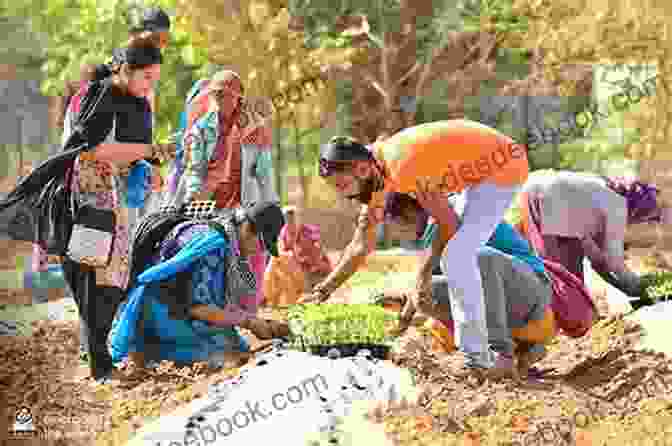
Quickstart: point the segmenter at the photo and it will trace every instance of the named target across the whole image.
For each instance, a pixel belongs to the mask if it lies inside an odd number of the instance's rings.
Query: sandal
[[[527,343],[522,343],[517,346],[516,351],[518,362],[518,370],[522,377],[523,376],[529,375],[534,365],[546,357],[548,353],[547,351],[536,351],[532,350],[532,345]],[[536,370],[531,373],[535,374]]]
[[[273,320],[263,319],[252,319],[241,324],[241,327],[249,330],[260,340],[267,340],[289,336],[289,327],[287,323]]]

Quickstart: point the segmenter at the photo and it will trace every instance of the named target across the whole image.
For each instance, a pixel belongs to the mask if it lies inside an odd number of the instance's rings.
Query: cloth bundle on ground
[[[198,304],[215,306],[233,314],[245,312],[250,303],[245,301],[245,297],[254,295],[256,285],[253,274],[236,275],[241,260],[235,239],[230,232],[213,222],[181,221],[177,214],[149,215],[140,226],[134,242],[132,261],[132,283],[127,300],[117,314],[109,339],[110,354],[115,362],[121,361],[131,352],[144,352],[147,360],[169,360],[181,363],[204,361],[216,354],[228,351],[249,351],[249,346],[233,324],[217,326],[191,318],[188,310],[193,305]],[[155,249],[160,240],[158,254]]]

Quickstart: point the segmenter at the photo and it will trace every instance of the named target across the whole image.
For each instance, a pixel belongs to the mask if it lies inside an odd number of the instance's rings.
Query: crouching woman
[[[188,220],[174,226],[160,244],[151,265],[139,274],[124,306],[117,315],[109,340],[109,349],[115,364],[130,358],[140,369],[149,361],[173,361],[179,365],[229,357],[243,359],[250,346],[238,331],[238,327],[250,329],[258,338],[267,339],[288,335],[285,325],[256,319],[257,301],[253,298],[257,286],[255,275],[251,272],[248,259],[256,254],[260,243],[272,256],[277,256],[277,239],[285,221],[281,209],[275,203],[262,203],[246,208],[238,208],[208,222]]]
[[[297,209],[293,207],[284,208],[286,223],[279,238],[279,256],[271,259],[265,271],[263,288],[266,305],[288,305],[295,304],[304,292],[308,292],[318,283],[327,277],[333,268],[330,260],[322,245],[319,226],[303,223],[297,216]]]

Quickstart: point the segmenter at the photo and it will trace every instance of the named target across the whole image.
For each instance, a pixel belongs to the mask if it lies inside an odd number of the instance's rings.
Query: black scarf
[[[129,276],[127,289],[130,290],[135,286],[137,277],[150,265],[159,245],[172,230],[179,224],[189,220],[186,216],[177,212],[165,211],[150,214],[143,218],[138,225],[131,243],[129,255]]]
[[[45,201],[43,191],[48,187],[54,187],[65,183],[77,157],[82,152],[93,149],[105,139],[107,132],[92,130],[98,130],[99,126],[86,126],[96,114],[99,104],[107,97],[111,82],[107,80],[102,82],[92,82],[86,94],[82,99],[82,110],[73,122],[73,131],[64,146],[62,151],[44,161],[18,184],[15,189],[8,194],[6,198],[0,201],[0,233],[4,233],[14,240],[36,243],[44,242],[40,238],[41,231],[36,228],[41,216],[49,213],[44,209],[50,205],[49,199]]]

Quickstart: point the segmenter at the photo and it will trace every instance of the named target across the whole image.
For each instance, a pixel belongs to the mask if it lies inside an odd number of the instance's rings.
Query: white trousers
[[[469,188],[464,191],[459,202],[456,211],[462,215],[461,224],[457,232],[448,242],[442,254],[440,265],[443,274],[446,278],[451,291],[450,305],[455,325],[455,342],[459,349],[467,356],[467,366],[491,367],[493,357],[488,346],[488,331],[486,323],[486,309],[482,281],[477,257],[479,248],[485,245],[503,219],[520,186],[504,187],[489,183],[483,183]]]

